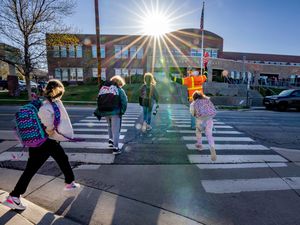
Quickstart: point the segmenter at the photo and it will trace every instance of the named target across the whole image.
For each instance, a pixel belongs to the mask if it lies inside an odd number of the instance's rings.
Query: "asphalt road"
[[[114,157],[107,145],[106,129],[105,122],[95,120],[92,116],[93,108],[67,107],[76,134],[86,138],[85,143],[65,144],[64,148],[69,156],[77,180],[82,184],[92,188],[122,197],[137,203],[141,203],[169,211],[203,224],[239,224],[243,225],[264,224],[300,224],[300,166],[269,148],[274,146],[288,148],[299,149],[300,143],[300,112],[277,112],[261,110],[229,111],[219,111],[215,119],[215,127],[214,134],[218,157],[216,163],[211,163],[207,142],[204,137],[205,150],[199,152],[194,148],[195,138],[194,131],[189,127],[190,117],[187,107],[180,105],[161,105],[158,113],[153,119],[153,130],[145,133],[141,132],[141,108],[135,104],[130,104],[123,120],[121,144],[123,151],[121,155]],[[16,162],[10,159],[10,153],[20,154],[21,148],[17,146],[7,150],[0,155],[0,165],[7,168],[24,169],[26,162],[26,157]],[[69,217],[86,224],[90,222],[90,208],[79,207],[85,197],[83,191],[78,200],[78,210],[68,213]],[[13,115],[18,107],[0,107],[1,130],[10,130],[13,126]],[[62,175],[54,162],[49,161],[39,170],[40,174],[56,176]],[[45,203],[41,200],[40,205],[56,212],[61,206],[61,202]],[[115,204],[117,215],[124,215],[124,207],[118,200]],[[144,224],[155,224],[160,214],[151,214],[150,220]],[[129,209],[128,216],[138,213],[139,209],[134,207]],[[34,200],[39,197],[38,190],[35,196],[28,196]]]

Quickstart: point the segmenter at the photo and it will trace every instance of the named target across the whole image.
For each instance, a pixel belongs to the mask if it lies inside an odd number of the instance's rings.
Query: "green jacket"
[[[102,117],[110,116],[114,115],[118,115],[122,116],[125,112],[127,108],[127,105],[128,101],[127,96],[125,92],[122,88],[118,87],[120,98],[120,108],[116,109],[112,111],[99,111],[98,106],[93,114],[99,119]]]

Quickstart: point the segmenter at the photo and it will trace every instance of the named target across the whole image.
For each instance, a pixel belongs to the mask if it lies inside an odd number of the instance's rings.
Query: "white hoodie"
[[[55,100],[54,102],[56,103],[60,111],[60,122],[57,128],[58,132],[62,134],[67,137],[72,138],[74,137],[74,133],[72,125],[70,119],[66,110],[61,100]],[[40,108],[38,114],[39,118],[40,118],[42,123],[46,126],[47,130],[53,130],[54,128],[54,112],[53,108],[51,104],[47,99]],[[49,139],[51,139],[59,141],[67,141],[69,140],[56,132],[53,133],[53,134],[49,136]]]

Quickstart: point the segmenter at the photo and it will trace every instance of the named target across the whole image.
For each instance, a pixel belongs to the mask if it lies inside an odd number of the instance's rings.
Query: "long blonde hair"
[[[150,82],[151,85],[155,86],[156,84],[155,78],[154,77],[152,73],[148,72],[144,74],[144,84],[147,84],[146,80],[148,76],[149,78],[150,76],[151,81]]]
[[[116,75],[112,77],[111,76],[110,81],[116,82],[115,83],[120,87],[122,87],[126,84],[124,79],[120,76],[118,75]]]
[[[47,99],[52,100],[60,99],[63,95],[65,91],[64,84],[63,86],[62,82],[56,79],[50,79],[48,83],[46,87],[45,86],[45,90],[44,94]]]

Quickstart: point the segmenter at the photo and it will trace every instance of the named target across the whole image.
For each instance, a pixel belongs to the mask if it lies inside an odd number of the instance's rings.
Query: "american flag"
[[[200,26],[200,27],[201,32],[204,28],[204,3],[203,1],[203,6],[201,15]]]

